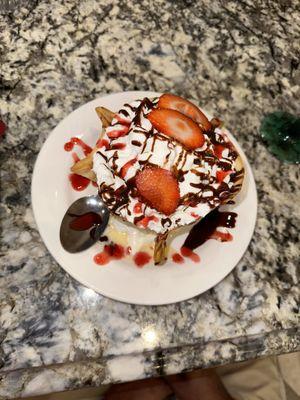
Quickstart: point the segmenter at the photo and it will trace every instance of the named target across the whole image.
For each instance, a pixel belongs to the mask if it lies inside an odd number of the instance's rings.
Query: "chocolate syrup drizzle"
[[[192,206],[196,206],[200,203],[207,203],[212,209],[218,206],[225,201],[233,197],[239,190],[241,185],[237,183],[244,171],[234,172],[230,175],[230,181],[231,185],[225,182],[218,183],[216,177],[210,176],[210,172],[204,173],[194,168],[190,171],[199,177],[199,183],[190,183],[191,187],[198,189],[197,193],[191,192],[181,197],[179,204],[187,207]],[[201,166],[207,164],[210,166],[217,165],[219,169],[226,171],[230,170],[234,160],[239,156],[230,142],[226,142],[223,136],[213,131],[205,133],[210,143],[214,146],[220,145],[229,150],[228,157],[221,160],[215,155],[213,149],[209,148],[203,151],[182,149],[172,170],[179,182],[183,182],[188,171],[183,170],[186,163],[188,154],[192,154],[194,157],[193,164]],[[144,135],[145,139],[143,143],[134,139],[130,144],[141,148],[140,154],[144,152],[147,145],[147,139],[152,136],[153,138],[149,157],[145,160],[138,160],[141,167],[151,163],[152,152],[154,152],[156,140],[166,141],[170,150],[166,158],[167,163],[174,147],[174,140],[157,132],[155,133],[153,128],[149,131],[145,130],[141,125],[142,116],[145,117],[144,108],[150,110],[156,106],[157,100],[152,101],[145,97],[136,108],[130,104],[125,104],[124,107],[129,108],[135,115],[131,123],[135,125],[135,131]],[[134,177],[117,190],[103,182],[99,188],[99,193],[110,209],[119,215],[122,209],[126,208],[129,215],[129,196],[134,197],[138,197],[134,185]],[[114,176],[119,175],[119,168],[116,162],[118,158],[118,151],[114,151],[109,158],[99,150],[98,152],[110,166]],[[161,222],[163,227],[167,229],[172,223],[170,218],[162,218]],[[118,112],[126,117],[130,117],[128,111],[123,108]],[[138,222],[140,217],[135,217],[134,224]],[[180,219],[176,219],[175,224],[180,223]]]
[[[234,228],[236,223],[237,214],[233,212],[223,212],[216,208],[199,221],[191,230],[184,243],[183,246],[193,250],[200,246],[205,242],[211,237],[218,227]]]

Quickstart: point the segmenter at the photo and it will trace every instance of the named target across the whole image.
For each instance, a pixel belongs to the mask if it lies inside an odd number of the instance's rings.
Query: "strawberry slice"
[[[178,182],[170,171],[154,166],[146,166],[143,170],[137,173],[135,181],[139,193],[144,200],[152,207],[166,215],[170,215],[175,211],[178,205],[180,197]]]
[[[219,183],[221,183],[225,178],[227,176],[233,173],[235,171],[229,170],[227,171],[219,170],[216,173],[216,178]]]
[[[199,125],[190,118],[179,112],[179,111],[167,109],[153,109],[147,116],[147,117],[155,128],[159,131],[183,144],[186,148],[191,150],[200,147],[204,144],[205,140],[202,130]]]
[[[130,167],[136,162],[136,158],[133,159],[124,164],[122,168],[121,169],[120,174],[123,179],[124,179]]]
[[[200,124],[204,131],[211,131],[212,125],[207,118],[203,112],[195,105],[191,102],[179,96],[167,93],[162,95],[159,100],[158,105],[159,108],[164,108],[169,109],[176,110],[189,117],[199,124]]]

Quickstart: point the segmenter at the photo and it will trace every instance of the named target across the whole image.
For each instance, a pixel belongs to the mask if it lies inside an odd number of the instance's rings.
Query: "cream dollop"
[[[103,138],[104,143],[109,143],[109,147],[101,146],[94,155],[93,162],[93,169],[96,175],[100,194],[114,213],[125,220],[142,228],[146,227],[158,233],[192,223],[204,216],[221,203],[220,197],[214,195],[214,191],[219,189],[221,184],[217,179],[217,171],[223,170],[218,166],[214,157],[214,146],[209,136],[205,134],[205,142],[202,148],[191,151],[184,149],[181,144],[157,131],[147,118],[147,114],[157,105],[158,99],[144,99],[125,104],[112,120],[111,126],[106,129]],[[180,204],[172,215],[167,216],[142,202],[131,189],[130,181],[147,162],[174,172],[174,168],[178,173],[180,196],[184,204]],[[230,155],[229,148],[224,148],[219,159],[234,172],[234,160]],[[230,190],[235,183],[231,180],[231,175],[227,175],[223,181]],[[229,142],[219,129],[215,129],[215,137]],[[188,204],[189,195],[194,200],[197,196],[198,201]],[[142,221],[143,216],[148,218]],[[185,203],[184,198],[188,198]]]

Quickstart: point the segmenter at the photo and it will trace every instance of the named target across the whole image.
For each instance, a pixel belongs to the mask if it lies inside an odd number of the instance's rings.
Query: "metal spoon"
[[[78,199],[69,207],[65,214],[61,223],[60,232],[60,240],[62,245],[65,250],[71,253],[76,253],[85,250],[94,244],[100,237],[106,228],[109,220],[109,211],[107,207],[97,194],[94,196],[89,196]]]

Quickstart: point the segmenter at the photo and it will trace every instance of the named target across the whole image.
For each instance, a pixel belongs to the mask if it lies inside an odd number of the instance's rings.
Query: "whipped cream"
[[[131,223],[141,228],[147,228],[158,233],[162,233],[194,222],[208,214],[212,209],[218,206],[236,190],[235,183],[238,174],[235,168],[235,160],[238,156],[226,136],[218,129],[211,133],[205,135],[205,142],[202,147],[192,151],[186,149],[179,143],[156,130],[147,118],[147,114],[157,105],[158,98],[151,99],[145,98],[123,106],[113,119],[111,125],[106,129],[93,160],[93,169],[96,175],[100,195],[114,214]],[[175,212],[171,215],[167,216],[141,201],[135,188],[133,182],[136,173],[148,163],[172,171],[178,180],[181,201]],[[220,182],[217,174],[224,170],[234,172],[229,174]]]

